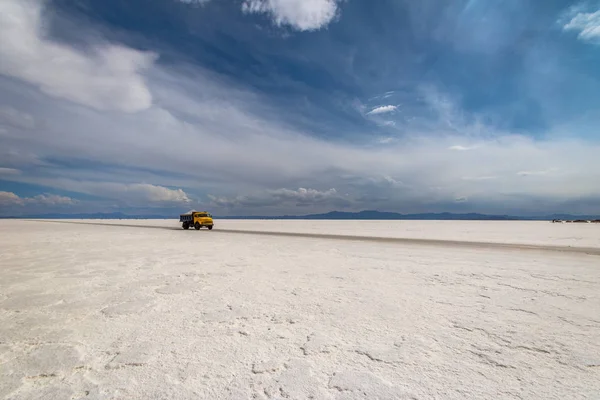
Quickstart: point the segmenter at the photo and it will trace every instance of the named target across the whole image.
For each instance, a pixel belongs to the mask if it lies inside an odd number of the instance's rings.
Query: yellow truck
[[[205,211],[197,212],[199,211],[191,211],[188,213],[180,215],[180,221],[182,224],[183,229],[188,229],[193,226],[196,230],[200,230],[202,227],[206,227],[211,231],[214,225],[213,219],[211,214]]]

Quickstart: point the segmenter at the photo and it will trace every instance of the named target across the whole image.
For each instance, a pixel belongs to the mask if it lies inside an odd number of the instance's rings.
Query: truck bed
[[[192,222],[193,220],[193,215],[191,214],[183,214],[181,215],[180,216],[180,222]]]

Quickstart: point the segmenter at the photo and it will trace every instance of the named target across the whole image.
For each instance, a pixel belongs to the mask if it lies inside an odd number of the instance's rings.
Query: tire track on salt
[[[329,234],[293,232],[261,231],[220,228],[215,227],[212,231],[205,231],[214,234],[230,234],[253,235],[280,237],[291,237],[313,239],[370,242],[396,244],[404,244],[481,249],[518,250],[543,251],[549,251],[567,253],[576,253],[600,256],[600,248],[524,244],[512,243],[484,242],[434,239],[387,237]],[[155,229],[159,229],[175,231],[188,232],[180,227],[149,225],[125,224],[118,224],[95,222],[72,221],[56,220],[25,220],[23,221],[69,224],[91,225],[115,227],[121,227]]]

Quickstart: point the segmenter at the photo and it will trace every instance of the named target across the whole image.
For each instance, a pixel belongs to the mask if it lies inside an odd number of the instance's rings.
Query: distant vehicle
[[[200,230],[202,227],[206,227],[210,230],[212,230],[214,225],[213,219],[211,214],[205,211],[200,212],[196,211],[191,211],[187,213],[180,215],[180,222],[182,222],[182,227],[186,230],[193,226],[196,230]]]

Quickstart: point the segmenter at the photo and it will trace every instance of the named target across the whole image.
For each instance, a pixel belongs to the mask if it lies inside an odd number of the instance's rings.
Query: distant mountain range
[[[219,219],[288,220],[483,220],[506,221],[529,220],[551,220],[555,219],[568,220],[593,220],[600,219],[600,215],[580,215],[556,214],[545,216],[526,216],[490,215],[474,213],[459,214],[455,213],[437,213],[403,214],[391,212],[385,212],[370,210],[356,212],[348,212],[334,211],[322,214],[312,214],[300,216],[214,216],[215,219]],[[38,219],[179,219],[179,215],[129,215],[116,212],[111,213],[65,214],[48,214],[30,215],[18,217],[0,217],[3,218]]]

